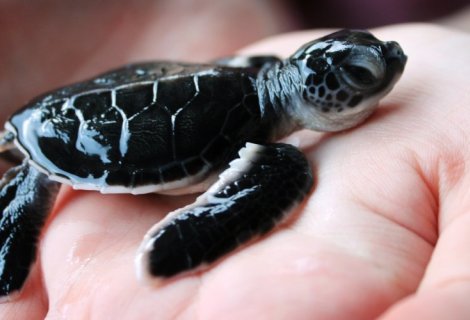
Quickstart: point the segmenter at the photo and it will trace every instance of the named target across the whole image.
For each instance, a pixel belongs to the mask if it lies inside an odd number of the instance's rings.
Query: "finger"
[[[46,231],[41,247],[41,262],[45,286],[48,296],[50,317],[72,319],[86,317],[87,314],[99,318],[133,319],[132,310],[138,310],[142,319],[163,318],[158,316],[176,312],[193,293],[194,279],[180,283],[184,290],[177,286],[172,289],[156,291],[137,282],[133,263],[137,249],[146,231],[168,212],[189,201],[183,197],[159,197],[155,195],[142,196],[122,195],[103,195],[96,192],[78,192],[66,187],[57,206],[58,214],[54,217]],[[174,301],[169,307],[167,301]]]
[[[467,301],[470,294],[470,243],[470,213],[467,211],[451,222],[442,232],[424,278],[417,293],[402,302],[386,313],[383,318],[384,320],[416,318],[417,319],[470,319],[470,306]],[[465,187],[468,191],[469,184]]]

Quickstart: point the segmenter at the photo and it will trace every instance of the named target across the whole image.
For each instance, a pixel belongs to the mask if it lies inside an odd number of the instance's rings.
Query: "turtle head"
[[[301,93],[296,100],[295,115],[293,115],[302,126],[313,130],[330,131],[337,131],[350,128],[364,121],[375,109],[380,99],[390,91],[402,73],[407,59],[399,44],[393,41],[384,42],[379,40],[367,31],[347,30],[342,30],[306,44],[288,59],[289,64],[293,65],[299,70],[302,83]]]

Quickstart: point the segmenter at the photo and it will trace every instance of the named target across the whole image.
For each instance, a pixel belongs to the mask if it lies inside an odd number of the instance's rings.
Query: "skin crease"
[[[467,298],[470,294],[470,180],[470,151],[468,145],[470,137],[470,86],[468,58],[470,38],[467,34],[430,25],[412,25],[389,26],[373,31],[379,39],[399,41],[409,58],[403,77],[372,118],[359,128],[333,135],[304,132],[295,135],[313,166],[317,181],[314,192],[295,213],[293,219],[262,240],[230,255],[205,272],[181,278],[156,288],[141,285],[135,279],[133,259],[144,232],[168,212],[192,201],[193,196],[170,197],[164,196],[101,195],[95,192],[74,191],[67,187],[63,188],[40,245],[40,255],[20,299],[0,305],[0,319],[124,319],[298,319],[469,319],[470,312]],[[285,57],[301,44],[326,33],[317,31],[289,34],[267,39],[247,49],[243,53],[276,53]]]

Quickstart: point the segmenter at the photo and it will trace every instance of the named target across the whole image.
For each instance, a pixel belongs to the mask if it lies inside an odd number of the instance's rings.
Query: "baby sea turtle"
[[[302,200],[312,187],[312,172],[304,155],[293,146],[274,141],[302,128],[324,131],[337,131],[350,128],[362,122],[372,113],[380,99],[389,92],[402,73],[406,62],[406,57],[397,42],[382,42],[366,31],[342,30],[306,44],[285,61],[269,56],[223,59],[210,64],[194,64],[171,62],[155,62],[130,65],[101,75],[91,80],[71,85],[40,96],[11,116],[0,139],[0,151],[10,151],[16,147],[24,157],[22,163],[6,172],[0,183],[0,294],[6,296],[23,286],[35,258],[39,235],[57,194],[59,183],[66,183],[77,189],[96,190],[106,193],[180,193],[201,191],[208,182],[216,182],[192,204],[171,213],[147,233],[137,255],[137,271],[142,279],[167,278],[212,262],[256,236],[265,234],[284,218],[295,204]]]

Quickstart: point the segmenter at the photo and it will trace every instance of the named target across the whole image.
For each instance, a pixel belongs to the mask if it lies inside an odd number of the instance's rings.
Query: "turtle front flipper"
[[[240,152],[240,158],[232,161],[229,168],[221,174],[218,181],[192,204],[169,214],[165,219],[153,227],[146,235],[137,255],[137,270],[139,278],[151,281],[156,278],[167,278],[212,262],[257,236],[265,234],[286,217],[293,206],[303,199],[312,187],[313,180],[311,170],[305,156],[294,147],[286,144],[257,145],[248,143]]]
[[[36,255],[38,239],[47,216],[51,209],[59,188],[57,182],[50,181],[46,176],[24,162],[22,165],[13,168],[6,172],[0,182],[0,209],[2,214],[0,222],[0,296],[6,296],[17,290],[21,289],[28,275]]]

